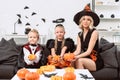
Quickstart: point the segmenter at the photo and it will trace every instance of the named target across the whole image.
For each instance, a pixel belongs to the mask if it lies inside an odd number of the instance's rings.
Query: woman
[[[96,27],[99,23],[100,19],[99,19],[98,15],[90,10],[89,5],[85,6],[85,9],[77,13],[74,17],[74,22],[79,26],[82,31],[83,32],[79,32],[78,34],[77,41],[77,47],[75,51],[74,52],[75,56],[76,54],[75,63],[75,67],[78,68],[83,69],[87,69],[91,71],[95,71],[101,69],[103,66],[103,62],[99,54],[99,43],[98,45],[99,36],[98,31],[93,27]]]

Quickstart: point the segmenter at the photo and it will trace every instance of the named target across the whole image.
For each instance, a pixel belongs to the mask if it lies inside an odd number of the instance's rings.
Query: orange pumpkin
[[[17,71],[17,76],[21,79],[25,79],[25,75],[29,72],[26,68],[22,68]]]
[[[72,53],[68,53],[64,54],[63,60],[64,59],[66,61],[72,61],[75,57],[76,56]]]
[[[28,57],[29,60],[33,60],[37,57],[33,54],[30,54]]]
[[[39,76],[40,77],[38,73],[34,72],[28,72],[25,76],[25,80],[39,80]]]
[[[59,67],[62,68],[66,66],[66,62],[62,59],[61,60],[59,63],[60,63]]]
[[[51,62],[53,57],[52,55],[49,55],[47,58],[49,62]]]
[[[63,76],[63,80],[76,80],[76,75],[72,72],[66,72]]]
[[[56,56],[49,55],[48,58],[48,65],[52,65],[59,66],[60,64],[59,65],[60,57],[59,55],[54,55]]]
[[[53,55],[53,60],[57,62],[60,61],[60,56],[59,55],[55,55],[54,57]]]

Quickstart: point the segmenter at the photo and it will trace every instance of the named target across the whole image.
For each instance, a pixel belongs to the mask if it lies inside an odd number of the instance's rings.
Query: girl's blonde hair
[[[91,23],[89,26],[90,30],[91,29],[95,26],[93,26],[94,22],[92,17],[90,16],[89,15]],[[82,23],[81,23],[85,16],[81,17],[81,19],[79,21],[80,24],[79,25],[82,30],[83,30],[83,28]]]
[[[65,30],[65,29],[63,25],[62,24],[58,24],[54,27],[56,28],[57,27],[63,28],[64,32]],[[57,37],[55,40],[55,44],[54,47],[56,51],[57,49]],[[63,48],[63,47],[65,43],[65,39],[63,37],[61,48]]]
[[[39,40],[39,34],[38,30],[34,29],[31,29],[28,34],[28,36],[30,32],[36,33],[36,34],[38,37]]]

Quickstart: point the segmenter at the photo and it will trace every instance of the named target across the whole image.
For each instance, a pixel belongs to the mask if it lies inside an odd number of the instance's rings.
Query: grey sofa
[[[22,62],[20,60],[21,55],[20,55],[22,52],[22,44],[16,44],[15,40],[13,38],[9,40],[5,40],[3,37],[0,42],[0,80],[11,80],[12,77],[16,74],[17,70],[24,67]],[[48,53],[46,52],[47,50],[43,53]],[[45,56],[47,56],[46,54]]]
[[[101,50],[100,55],[101,55],[104,62],[104,67],[100,70],[93,72],[91,72],[91,73],[95,79],[96,80],[120,80],[120,47],[115,45],[113,44],[115,43],[111,43],[106,40],[102,38],[100,40],[100,52]],[[0,42],[0,80],[9,80],[15,75],[18,68],[18,57],[22,49],[21,50],[21,45],[16,45],[15,41],[13,40],[15,39],[12,39],[8,40],[8,41],[3,38]],[[46,48],[44,49],[46,49],[46,53],[49,53]],[[46,56],[48,55],[50,54],[46,54]]]
[[[91,72],[95,79],[96,80],[120,80],[120,47],[115,45],[114,43],[111,43],[106,40],[107,39],[101,38],[100,41],[100,54],[104,62],[104,67],[101,69],[97,71],[93,72]]]
[[[17,62],[19,54],[19,49],[17,49],[17,46],[15,42],[14,43],[14,39],[12,39],[8,40],[8,41],[3,38],[2,38],[0,42],[0,80],[9,80],[13,77],[17,70]]]

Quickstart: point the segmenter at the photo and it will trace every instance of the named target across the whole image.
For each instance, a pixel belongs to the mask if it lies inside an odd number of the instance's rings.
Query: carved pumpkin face
[[[59,55],[55,55],[54,57],[53,55],[53,60],[57,62],[60,61],[60,56]]]
[[[62,68],[65,66],[66,66],[66,62],[65,61],[61,59],[59,67]]]
[[[76,75],[72,72],[66,72],[63,76],[63,80],[76,80]]]
[[[52,65],[59,66],[60,56],[58,55],[53,56],[49,55],[48,58],[48,64]]]
[[[17,72],[17,76],[21,79],[25,79],[25,75],[29,72],[27,69],[23,68],[19,69]]]
[[[30,72],[25,75],[25,80],[39,80],[39,76],[40,77],[38,73],[34,72]]]
[[[64,59],[66,61],[72,61],[75,57],[76,56],[72,53],[68,53],[64,54],[63,60]]]

